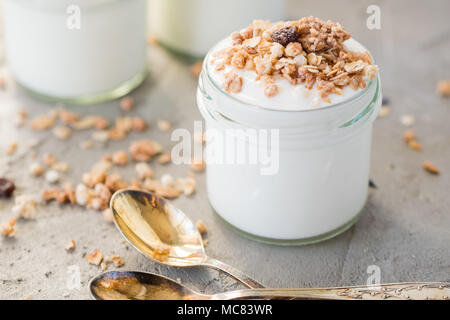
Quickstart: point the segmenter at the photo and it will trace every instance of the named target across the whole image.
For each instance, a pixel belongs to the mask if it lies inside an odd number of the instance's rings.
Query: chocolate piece
[[[286,47],[289,43],[294,42],[298,42],[299,36],[300,36],[298,31],[296,27],[294,26],[290,26],[292,27],[286,27],[272,33],[271,37],[273,42],[276,42]]]
[[[4,178],[0,178],[0,198],[9,198],[12,196],[15,189],[15,185],[14,184],[11,180]]]

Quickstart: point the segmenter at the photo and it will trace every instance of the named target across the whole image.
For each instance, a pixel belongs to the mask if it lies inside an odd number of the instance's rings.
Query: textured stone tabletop
[[[436,95],[436,83],[442,79],[450,79],[450,27],[448,23],[449,1],[301,1],[290,1],[290,18],[313,15],[341,22],[353,35],[370,49],[380,65],[384,96],[389,98],[392,114],[375,122],[372,155],[371,177],[379,188],[371,189],[365,212],[354,227],[332,240],[304,247],[279,247],[257,243],[242,237],[223,225],[213,213],[206,196],[203,172],[196,175],[198,186],[194,197],[183,196],[173,202],[195,220],[202,218],[208,227],[208,254],[246,272],[267,286],[276,287],[304,287],[366,284],[368,267],[374,265],[380,268],[382,282],[414,281],[450,281],[450,125],[450,99]],[[153,263],[124,243],[113,225],[105,221],[101,214],[74,206],[63,206],[53,203],[39,208],[36,220],[19,221],[15,239],[0,239],[0,299],[19,299],[25,297],[36,299],[89,299],[86,285],[90,278],[100,272],[99,268],[88,264],[84,256],[96,248],[106,255],[120,255],[126,261],[123,269],[154,271],[182,281],[193,288],[210,293],[240,287],[233,280],[220,273],[201,268],[175,270]],[[27,128],[17,129],[12,122],[20,107],[27,109],[31,116],[47,111],[56,105],[32,98],[9,81],[5,91],[0,91],[0,175],[14,179],[18,187],[17,194],[37,193],[48,184],[44,178],[32,178],[27,170],[32,160],[26,145],[31,139],[38,138],[43,142],[36,149],[39,155],[49,152],[68,162],[71,168],[63,179],[75,182],[105,153],[127,148],[130,142],[142,136],[159,141],[168,150],[172,144],[169,133],[159,131],[156,127],[156,119],[169,119],[175,128],[193,129],[193,121],[201,119],[195,103],[196,80],[190,72],[188,63],[178,60],[159,47],[151,47],[149,51],[149,78],[133,94],[138,107],[129,114],[143,116],[152,126],[145,134],[131,134],[126,140],[99,145],[87,150],[80,149],[79,142],[87,139],[92,132],[79,132],[66,141],[59,141],[48,132],[36,133]],[[406,114],[414,115],[416,120],[414,128],[424,149],[421,153],[410,149],[403,142],[402,134],[405,128],[399,119]],[[122,114],[116,101],[88,107],[69,107],[82,114],[102,115],[111,120]],[[371,3],[381,6],[382,22],[381,30],[367,30],[366,25],[366,9]],[[152,163],[157,176],[169,172],[176,177],[185,175],[189,167],[170,165],[166,167]],[[69,290],[66,284],[72,265],[78,266],[81,272],[82,289]],[[0,223],[11,218],[13,201],[0,200]],[[440,176],[433,176],[421,169],[424,160],[432,160],[441,170]],[[19,141],[18,152],[10,158],[4,150],[11,141]],[[73,253],[66,252],[63,245],[71,239],[76,239],[77,247]],[[130,165],[118,171],[126,177],[133,175],[134,168]]]

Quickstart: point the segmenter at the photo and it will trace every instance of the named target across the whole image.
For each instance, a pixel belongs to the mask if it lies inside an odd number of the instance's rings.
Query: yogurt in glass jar
[[[372,125],[381,105],[381,93],[377,67],[366,49],[343,29],[341,25],[311,17],[285,23],[269,24],[265,22],[256,22],[248,28],[225,39],[212,48],[205,59],[197,93],[198,107],[206,122],[206,168],[208,197],[214,210],[226,223],[247,236],[265,242],[286,245],[308,244],[331,238],[353,225],[362,211],[368,194]],[[257,155],[272,155],[272,166],[266,161],[217,161],[217,149],[224,158],[240,150],[223,142],[231,134],[237,142],[241,152],[246,152],[249,160],[253,151],[258,150]],[[267,132],[254,138],[251,132]],[[211,150],[216,150],[216,157],[209,157]],[[275,139],[269,139],[270,133],[275,134]]]
[[[150,0],[149,10],[150,22],[150,28],[161,44],[176,52],[193,57],[203,57],[216,41],[226,36],[230,31],[245,27],[249,21],[256,19],[268,19],[276,22],[284,19],[285,11],[285,0],[190,0]]]
[[[41,96],[55,100],[79,103],[94,103],[117,98],[126,94],[135,88],[144,80],[146,73],[146,41],[147,25],[145,0],[4,0],[5,43],[8,66],[13,76],[20,85]]]

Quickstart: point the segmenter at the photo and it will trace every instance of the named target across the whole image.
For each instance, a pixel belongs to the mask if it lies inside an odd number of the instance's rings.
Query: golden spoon
[[[376,286],[363,286],[332,288],[272,289],[250,289],[233,291],[211,295],[200,294],[168,278],[155,274],[143,272],[129,271],[119,272],[114,271],[103,273],[95,277],[89,284],[90,293],[93,299],[100,300],[223,300],[246,299],[303,299],[362,300],[423,300],[427,299],[436,300],[446,300],[450,295],[450,283],[409,283],[387,284]]]
[[[261,284],[238,270],[206,255],[201,236],[194,224],[183,212],[164,199],[148,192],[127,189],[118,191],[113,196],[110,203],[113,214],[115,224],[125,239],[142,254],[159,263],[174,267],[208,266],[223,271],[250,288],[264,288]]]

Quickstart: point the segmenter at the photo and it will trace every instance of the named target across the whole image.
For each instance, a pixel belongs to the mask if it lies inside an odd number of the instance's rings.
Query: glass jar
[[[144,80],[146,73],[146,41],[147,25],[145,0],[4,0],[5,40],[7,61],[13,76],[21,86],[38,95],[53,100],[76,103],[94,103],[117,98],[126,94],[135,88]]]
[[[276,110],[246,103],[224,91],[212,78],[207,56],[204,63],[197,93],[198,107],[205,121],[206,133],[206,155],[212,149],[227,154],[229,150],[220,150],[225,144],[218,144],[217,134],[225,137],[239,130],[273,131],[278,136],[270,143],[252,138],[248,135],[235,135],[246,151],[260,148],[259,154],[278,153],[278,164],[272,174],[264,174],[268,161],[240,161],[219,161],[206,158],[206,168],[207,190],[210,203],[219,217],[232,227],[248,237],[264,242],[285,245],[309,244],[331,238],[344,231],[354,224],[362,211],[367,199],[369,175],[372,127],[381,105],[380,81],[378,77],[368,82],[366,87],[345,101],[320,108],[296,111]],[[270,145],[277,146],[273,150]],[[269,131],[265,136],[270,137]]]
[[[285,0],[189,0],[150,0],[149,12],[150,20],[150,28],[162,45],[177,53],[196,58],[203,57],[215,42],[218,39],[222,38],[231,33],[232,30],[238,30],[247,26],[249,21],[258,20],[270,20],[274,22],[282,20],[285,14]]]

